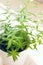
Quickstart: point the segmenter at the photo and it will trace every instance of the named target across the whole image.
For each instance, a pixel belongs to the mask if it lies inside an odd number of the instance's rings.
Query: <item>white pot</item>
[[[0,65],[3,65],[3,61],[1,55],[0,56]]]
[[[20,57],[18,58],[19,59],[14,62],[12,58],[13,57],[9,57],[6,55],[8,54],[0,50],[0,53],[3,60],[3,64],[6,65],[37,65],[29,55],[28,51],[24,51],[20,53]]]
[[[41,46],[38,46],[38,50],[34,50],[28,49],[20,53],[18,59],[14,62],[12,57],[10,57],[12,56],[8,57],[7,53],[0,50],[0,57],[1,55],[0,61],[0,65],[2,65],[2,62],[3,64],[4,65],[43,65],[43,51],[42,53],[43,49],[43,45],[39,45]],[[3,59],[3,62],[2,61]]]

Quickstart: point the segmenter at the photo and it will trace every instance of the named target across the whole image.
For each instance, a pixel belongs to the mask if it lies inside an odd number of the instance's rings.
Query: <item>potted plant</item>
[[[35,16],[36,15],[30,12],[26,12],[25,7],[22,8],[18,11],[20,12],[14,13],[16,12],[11,13],[7,12],[10,10],[7,9],[5,14],[4,12],[5,15],[8,14],[8,17],[7,15],[6,20],[1,20],[5,22],[2,22],[5,24],[3,24],[1,29],[5,30],[3,31],[4,32],[0,34],[0,49],[8,53],[8,56],[12,56],[14,60],[14,61],[18,58],[16,57],[20,55],[18,54],[28,48],[35,49],[37,49],[37,45],[43,43],[42,41],[43,39],[42,35],[43,37],[43,31],[40,31],[38,28],[37,21],[35,21],[31,20],[28,16],[33,15]],[[14,20],[12,22],[14,25],[15,26],[11,26],[11,21],[10,19],[9,19],[12,14],[14,15]],[[7,22],[4,21],[8,20],[7,21]],[[16,21],[16,26],[15,24]],[[13,22],[14,21],[14,24]],[[18,23],[18,24],[17,25],[17,23]],[[27,25],[27,23],[28,23],[28,24]],[[31,23],[31,24],[30,25],[30,23]]]

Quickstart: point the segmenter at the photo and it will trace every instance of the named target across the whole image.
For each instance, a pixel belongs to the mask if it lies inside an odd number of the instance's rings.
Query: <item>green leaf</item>
[[[12,56],[14,61],[18,58],[16,57],[20,55],[18,55],[19,53],[14,50],[11,51],[8,53],[8,56]]]
[[[12,39],[9,39],[7,46],[7,50],[11,47],[12,43]]]

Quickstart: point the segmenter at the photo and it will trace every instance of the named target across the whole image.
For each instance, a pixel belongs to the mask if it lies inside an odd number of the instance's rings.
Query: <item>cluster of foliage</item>
[[[39,44],[43,43],[42,39],[43,41],[43,31],[40,31],[38,28],[38,24],[37,26],[36,22],[34,22],[29,18],[28,17],[28,16],[33,15],[34,15],[34,14],[30,12],[26,12],[25,8],[26,7],[22,8],[19,10],[20,11],[15,14],[14,12],[12,13],[9,13],[7,8],[6,12],[7,10],[7,12],[3,14],[8,15],[6,18],[6,19],[6,20],[2,20],[4,21],[4,24],[3,26],[2,24],[3,31],[4,29],[3,33],[0,34],[0,49],[2,49],[4,51],[8,52],[8,55],[13,57],[14,61],[16,60],[19,53],[24,50],[28,48],[37,49],[37,44]],[[20,24],[16,25],[13,26],[12,28],[11,23],[10,17],[13,13],[14,16],[14,20],[12,22],[14,21],[14,25],[15,24],[15,20],[16,21]],[[34,24],[36,25],[28,24],[26,23],[30,22]],[[33,34],[33,31],[37,31],[35,32]],[[5,22],[7,20],[7,24],[6,22],[5,24]],[[32,45],[32,46],[31,47],[31,45]]]

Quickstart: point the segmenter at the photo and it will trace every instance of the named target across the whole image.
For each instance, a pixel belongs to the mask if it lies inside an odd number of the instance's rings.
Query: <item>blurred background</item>
[[[20,5],[23,5],[23,1],[24,1],[24,3],[28,5],[28,10],[36,13],[36,12],[40,12],[43,11],[43,3],[42,2],[43,0],[31,0],[32,3],[29,3],[29,0],[4,0],[0,0],[0,3],[2,3],[6,5],[7,5],[8,2],[8,6],[13,9],[20,7]],[[41,2],[40,3],[40,1],[41,1]]]

